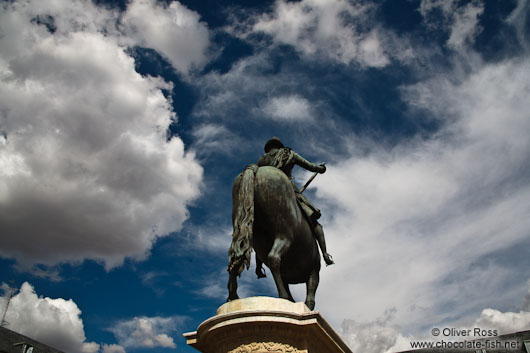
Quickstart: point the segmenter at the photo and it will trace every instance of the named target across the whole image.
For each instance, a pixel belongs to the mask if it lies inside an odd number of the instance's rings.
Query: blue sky
[[[181,336],[215,313],[227,296],[227,252],[231,237],[231,189],[233,180],[245,165],[257,161],[268,138],[276,135],[308,160],[327,163],[327,173],[318,176],[306,193],[323,214],[321,221],[335,265],[322,269],[316,307],[354,350],[378,353],[409,349],[411,339],[431,339],[431,327],[490,328],[509,333],[530,328],[530,247],[530,4],[526,1],[389,0],[385,1],[308,0],[294,1],[105,1],[27,0],[0,2],[0,281],[5,292],[10,282],[17,290],[6,315],[8,327],[71,353],[192,352]],[[240,296],[277,295],[271,278],[257,280],[252,269],[240,278]],[[294,180],[301,186],[311,173],[297,169]],[[305,288],[294,287],[295,299],[303,301]]]

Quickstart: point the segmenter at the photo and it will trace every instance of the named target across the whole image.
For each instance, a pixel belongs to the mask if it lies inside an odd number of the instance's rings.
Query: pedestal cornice
[[[226,303],[217,310],[217,315],[201,323],[196,331],[184,334],[188,344],[204,353],[236,353],[250,352],[255,353],[282,352],[307,352],[352,353],[318,311],[311,311],[302,303],[293,303],[283,299],[264,297],[251,297]]]

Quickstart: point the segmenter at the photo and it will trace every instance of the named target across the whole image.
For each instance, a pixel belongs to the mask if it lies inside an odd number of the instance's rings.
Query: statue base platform
[[[351,353],[351,351],[338,335],[324,319],[318,311],[312,311],[303,303],[293,303],[288,300],[268,297],[251,297],[225,303],[218,308],[216,316],[208,319],[199,325],[197,331],[183,334],[188,344],[203,353],[309,353],[325,352],[330,353]]]

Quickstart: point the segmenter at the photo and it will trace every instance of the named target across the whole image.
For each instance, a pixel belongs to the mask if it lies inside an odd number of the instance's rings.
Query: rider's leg
[[[265,278],[266,276],[265,270],[262,268],[263,262],[259,258],[256,253],[255,256],[256,264],[256,268],[255,272],[258,278]]]
[[[321,225],[317,222],[316,221],[316,225],[313,231],[322,252],[323,257],[326,264],[327,265],[335,264],[330,254],[327,253],[326,244],[323,229]]]
[[[315,207],[303,194],[298,192],[296,195],[301,205],[308,216],[310,216],[311,220],[315,221],[319,219],[321,216],[320,210]]]

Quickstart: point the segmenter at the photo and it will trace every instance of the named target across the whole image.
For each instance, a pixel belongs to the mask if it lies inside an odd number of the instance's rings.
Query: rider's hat
[[[266,143],[264,149],[266,153],[270,151],[271,149],[276,148],[284,148],[284,146],[283,144],[278,137],[271,137]]]

